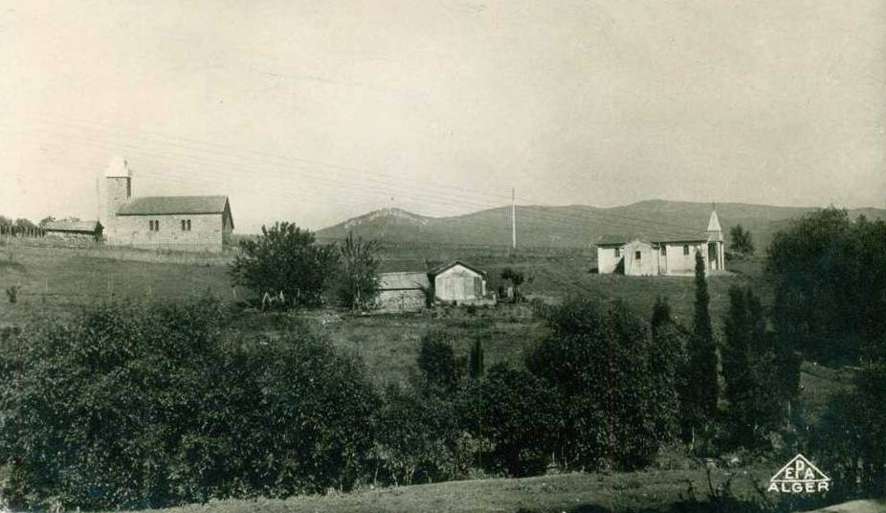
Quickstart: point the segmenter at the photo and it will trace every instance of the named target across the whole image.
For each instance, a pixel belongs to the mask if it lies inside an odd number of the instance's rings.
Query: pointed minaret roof
[[[722,230],[718,217],[716,210],[713,210],[710,217],[707,229],[708,232],[722,232]]]
[[[113,158],[106,169],[105,176],[106,178],[117,177],[131,177],[131,171],[129,170],[127,161],[122,157],[117,156]]]

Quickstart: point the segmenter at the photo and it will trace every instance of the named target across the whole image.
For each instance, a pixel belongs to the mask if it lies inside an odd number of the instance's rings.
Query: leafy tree
[[[459,383],[459,366],[450,340],[444,332],[433,331],[424,335],[421,340],[417,360],[417,364],[421,374],[418,388],[426,395],[453,397]]]
[[[877,346],[876,342],[886,336],[886,293],[886,221],[871,222],[861,216],[853,223],[845,210],[829,208],[808,215],[795,221],[786,229],[776,234],[768,250],[766,267],[775,284],[774,322],[779,340],[785,347],[801,349],[806,357],[827,364],[856,364]]]
[[[730,230],[730,249],[734,252],[745,255],[753,255],[755,249],[750,231],[741,227],[743,226],[739,224],[734,226]]]
[[[648,464],[660,445],[670,439],[672,433],[666,428],[672,425],[676,414],[672,400],[662,400],[665,392],[673,399],[676,393],[672,387],[661,388],[667,382],[659,375],[664,369],[656,363],[657,353],[651,345],[647,325],[638,319],[621,303],[603,305],[586,298],[573,298],[551,313],[549,320],[551,334],[540,342],[527,356],[526,367],[558,393],[560,409],[557,425],[552,428],[554,451],[560,463],[568,467],[635,469]]]
[[[501,278],[510,282],[513,288],[514,298],[513,298],[515,302],[519,300],[519,287],[525,282],[525,277],[523,273],[507,266],[501,273]]]
[[[477,379],[483,376],[485,371],[484,352],[481,339],[477,339],[472,346],[469,358],[469,375],[471,379]]]
[[[229,272],[235,284],[247,287],[260,295],[267,293],[273,296],[283,293],[286,306],[316,306],[322,302],[323,293],[335,270],[337,255],[336,247],[316,245],[313,233],[299,228],[293,224],[283,222],[274,224],[271,228],[262,227],[262,234],[253,240],[240,240],[241,252],[231,265]]]
[[[687,349],[688,364],[687,371],[687,394],[684,399],[686,410],[687,435],[690,442],[694,444],[696,435],[700,431],[709,431],[716,416],[719,390],[717,369],[718,359],[709,310],[710,299],[705,274],[705,262],[700,252],[696,252],[695,281],[695,299],[693,329]]]
[[[522,476],[541,473],[545,470],[553,444],[551,435],[552,427],[558,425],[557,395],[544,381],[524,370],[512,369],[503,364],[497,364],[491,368],[487,376],[480,385],[478,392],[482,406],[482,414],[479,433],[491,442],[490,461],[493,470],[502,470],[511,476]]]
[[[338,296],[344,306],[353,309],[366,309],[372,306],[379,291],[379,280],[378,269],[380,262],[377,256],[378,250],[378,244],[375,240],[365,241],[349,232],[343,243],[339,248],[339,258],[341,269],[337,286]]]

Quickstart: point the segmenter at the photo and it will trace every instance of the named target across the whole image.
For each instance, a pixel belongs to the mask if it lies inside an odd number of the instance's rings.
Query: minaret
[[[99,220],[105,229],[105,233],[108,234],[113,231],[112,225],[120,206],[127,202],[131,196],[131,174],[126,160],[120,157],[115,157],[110,163],[105,172],[105,177],[101,200],[100,216]]]
[[[710,241],[724,241],[723,237],[722,230],[715,207],[714,208],[710,216],[708,226],[706,231]]]

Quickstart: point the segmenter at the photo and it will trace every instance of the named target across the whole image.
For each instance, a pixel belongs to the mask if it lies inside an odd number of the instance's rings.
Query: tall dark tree
[[[795,221],[786,229],[776,234],[767,254],[767,270],[775,283],[774,320],[779,341],[787,347],[802,350],[805,357],[826,364],[858,364],[860,359],[871,359],[869,353],[886,334],[886,275],[886,221],[871,222],[861,216],[853,222],[845,210],[829,208],[811,214]]]
[[[734,226],[730,230],[730,248],[733,252],[745,255],[752,255],[755,251],[755,249],[750,231],[742,227],[743,226],[739,224]]]
[[[379,280],[378,269],[380,261],[377,255],[378,251],[378,242],[373,240],[365,241],[359,237],[355,237],[353,232],[349,232],[339,248],[340,271],[336,288],[340,300],[345,307],[353,309],[366,309],[372,306],[379,290]]]
[[[322,302],[324,292],[336,268],[337,254],[335,247],[316,245],[313,233],[286,222],[275,223],[271,228],[262,227],[262,233],[257,238],[240,241],[241,253],[236,257],[229,270],[233,282],[251,289],[260,296],[266,294],[277,296],[282,293],[286,306],[316,306]]]
[[[685,426],[680,426],[680,420],[686,416],[686,398],[688,394],[687,369],[688,364],[686,351],[687,339],[685,330],[674,322],[669,304],[665,298],[658,297],[654,306],[651,322],[652,344],[651,350],[655,356],[651,362],[652,377],[658,382],[655,388],[658,398],[656,402],[669,411],[678,411],[679,415],[662,417],[669,422],[660,426],[665,433],[672,434]]]
[[[707,285],[704,257],[697,251],[695,271],[695,297],[693,330],[688,342],[687,393],[685,400],[687,422],[689,430],[688,437],[693,444],[699,431],[708,431],[716,417],[719,392],[717,367],[718,363],[717,350],[713,332],[709,309],[710,298]]]

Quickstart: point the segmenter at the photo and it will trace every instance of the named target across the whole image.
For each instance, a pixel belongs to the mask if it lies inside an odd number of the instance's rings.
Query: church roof
[[[162,215],[185,214],[223,214],[228,203],[228,196],[157,196],[155,197],[144,197],[134,198],[119,208],[118,215]]]
[[[679,230],[670,230],[666,232],[652,233],[632,233],[625,235],[604,235],[598,238],[595,244],[597,246],[620,246],[625,244],[634,240],[638,240],[654,244],[684,242],[703,242],[709,240],[709,234],[702,232],[687,230],[683,231]]]

